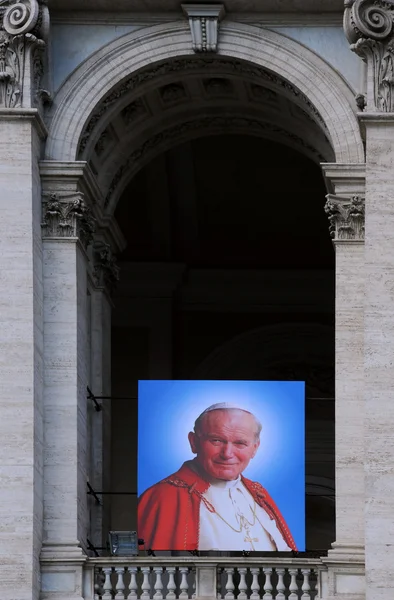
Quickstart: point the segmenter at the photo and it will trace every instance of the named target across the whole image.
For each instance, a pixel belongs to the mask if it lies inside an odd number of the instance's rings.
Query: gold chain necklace
[[[244,519],[248,525],[246,526],[239,523],[240,527],[240,529],[235,528],[217,511],[215,507],[213,507],[215,511],[215,513],[223,522],[235,532],[237,533],[241,533],[244,526],[245,530],[246,530],[255,525],[256,521],[256,502],[254,498],[254,505],[252,511],[253,517],[253,521],[251,524],[248,520],[244,515],[239,515],[241,519]]]

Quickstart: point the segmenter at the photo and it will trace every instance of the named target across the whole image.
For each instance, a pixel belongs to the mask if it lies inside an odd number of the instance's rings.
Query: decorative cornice
[[[27,108],[37,106],[49,99],[49,93],[41,88],[41,80],[44,73],[44,64],[43,53],[49,33],[49,13],[46,0],[23,0],[19,1],[11,0],[0,0],[0,108]]]
[[[192,37],[192,47],[195,52],[217,52],[218,42],[218,36],[219,22],[224,17],[225,11],[223,4],[181,4],[182,8],[188,19]]]
[[[335,242],[347,241],[360,242],[364,240],[365,236],[365,199],[360,196],[345,197],[329,194],[325,206],[325,211],[328,216],[329,222],[329,228],[330,234]]]
[[[394,2],[390,0],[345,0],[344,29],[352,50],[366,61],[368,66],[368,86],[367,101],[365,107],[368,111],[389,112],[394,112],[394,36],[393,32],[394,12]]]
[[[346,164],[340,163],[322,163],[321,168],[323,172],[327,187],[327,191],[330,193],[334,193],[338,196],[349,198],[353,196],[357,196],[365,197],[365,187],[366,167],[365,163],[350,163]]]
[[[45,139],[48,135],[48,131],[41,112],[36,108],[0,108],[0,120],[19,121],[30,121],[34,126],[38,134],[41,139]]]
[[[116,257],[113,255],[110,244],[103,241],[96,241],[93,245],[93,277],[96,287],[106,289],[110,295],[113,293],[119,280],[120,268],[118,267]]]
[[[178,13],[170,12],[153,12],[115,11],[63,11],[59,12],[51,10],[51,24],[106,25],[133,25],[142,27],[174,21],[178,19]],[[246,23],[261,27],[292,27],[299,26],[311,28],[316,27],[340,27],[344,21],[342,12],[328,13],[319,12],[311,13],[287,13],[243,12],[237,13],[231,12],[231,21]]]
[[[86,205],[80,192],[68,192],[63,193],[44,193],[42,231],[44,239],[73,238],[78,238],[85,248],[91,243],[95,229],[95,220],[92,216],[90,210]]]

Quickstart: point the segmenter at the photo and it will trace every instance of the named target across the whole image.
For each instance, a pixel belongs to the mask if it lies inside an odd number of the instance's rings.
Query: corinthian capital
[[[351,49],[366,61],[368,66],[367,110],[373,112],[394,112],[394,95],[393,91],[394,81],[394,33],[393,29],[394,11],[394,0],[345,0],[344,25],[345,34],[351,45]]]
[[[325,211],[328,216],[329,222],[329,228],[330,234],[335,242],[342,241],[363,241],[365,237],[365,199],[359,196],[343,197],[328,194],[325,207]]]
[[[47,239],[69,238],[73,239],[78,238],[85,248],[91,243],[95,229],[95,221],[91,214],[90,209],[86,206],[81,193],[77,192],[76,193],[62,194],[54,193],[46,195],[43,202],[43,218],[42,227],[43,237]]]
[[[44,69],[43,55],[49,32],[49,13],[46,4],[46,0],[0,0],[0,108],[28,108],[40,105],[41,98],[47,94],[41,87],[41,79]]]

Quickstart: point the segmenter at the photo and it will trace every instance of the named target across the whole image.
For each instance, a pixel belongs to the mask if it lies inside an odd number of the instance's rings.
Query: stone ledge
[[[9,120],[13,121],[24,120],[32,121],[34,124],[40,137],[44,140],[48,135],[48,131],[45,123],[38,109],[30,108],[0,108],[0,120]]]

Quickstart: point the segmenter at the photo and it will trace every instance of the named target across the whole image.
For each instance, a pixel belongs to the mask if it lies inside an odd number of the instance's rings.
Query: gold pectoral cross
[[[248,533],[246,537],[245,536],[244,541],[250,543],[254,552],[255,549],[253,543],[254,542],[258,542],[259,540],[259,538],[252,538]]]

